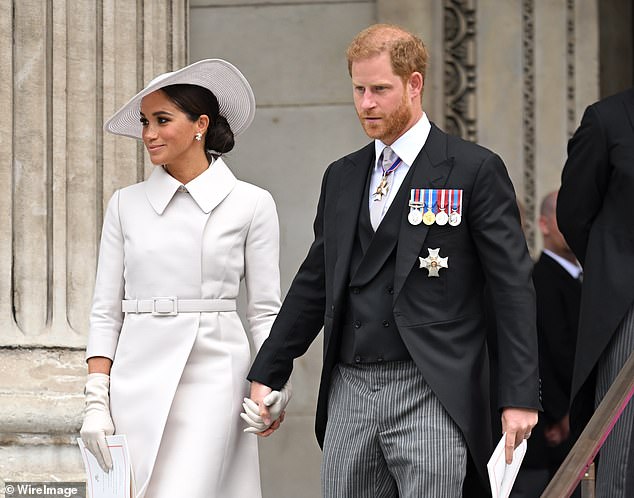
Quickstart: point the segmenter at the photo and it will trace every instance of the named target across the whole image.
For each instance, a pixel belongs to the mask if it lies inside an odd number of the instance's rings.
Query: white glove
[[[263,432],[276,420],[277,420],[285,409],[292,396],[292,387],[290,379],[280,391],[273,391],[266,396],[263,400],[264,405],[270,408],[269,409],[271,423],[265,424],[259,413],[259,405],[249,398],[244,398],[243,408],[245,412],[240,414],[241,418],[250,426],[245,428],[243,432],[256,433]]]
[[[102,373],[93,373],[88,375],[85,390],[85,408],[83,424],[80,431],[81,438],[87,448],[94,456],[103,470],[107,473],[112,467],[112,460],[105,436],[114,434],[114,426],[111,418],[109,406],[109,388],[110,376]]]

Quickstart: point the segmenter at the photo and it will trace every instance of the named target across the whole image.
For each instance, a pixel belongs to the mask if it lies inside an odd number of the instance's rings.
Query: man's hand
[[[270,413],[269,408],[264,402],[264,398],[269,395],[273,390],[269,387],[256,381],[252,381],[251,384],[250,395],[250,399],[258,405],[259,411],[259,415],[261,418],[263,423],[270,427],[272,422]]]
[[[506,433],[505,448],[505,458],[507,465],[512,462],[514,449],[521,444],[522,440],[530,437],[532,428],[537,424],[538,418],[537,411],[533,409],[517,408],[508,407],[503,409],[502,416],[502,432]]]
[[[552,447],[557,446],[569,438],[570,432],[569,420],[569,416],[567,413],[561,420],[554,424],[547,426],[544,432],[545,437],[548,445]]]

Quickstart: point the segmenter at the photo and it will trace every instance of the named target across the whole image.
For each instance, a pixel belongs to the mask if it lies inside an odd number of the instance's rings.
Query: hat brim
[[[140,120],[140,108],[143,97],[166,86],[177,84],[189,84],[201,86],[210,90],[216,97],[218,101],[220,114],[226,118],[234,135],[238,135],[247,129],[253,120],[256,108],[254,95],[250,85],[246,79],[237,68],[228,62],[220,59],[207,59],[196,62],[177,71],[162,74],[155,78],[142,90],[133,97],[104,123],[104,130],[114,134],[126,136],[138,139],[142,139],[142,126]]]

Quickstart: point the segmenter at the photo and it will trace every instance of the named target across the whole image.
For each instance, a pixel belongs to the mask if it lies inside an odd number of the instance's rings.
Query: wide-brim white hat
[[[246,79],[237,68],[228,62],[220,59],[206,59],[194,63],[179,70],[162,74],[156,77],[142,90],[133,97],[104,123],[104,130],[116,134],[138,139],[142,139],[142,126],[140,120],[140,108],[143,97],[166,86],[177,84],[188,84],[201,86],[210,90],[216,97],[218,101],[220,114],[226,118],[234,135],[238,135],[249,127],[254,117],[256,108],[254,95],[250,85]]]

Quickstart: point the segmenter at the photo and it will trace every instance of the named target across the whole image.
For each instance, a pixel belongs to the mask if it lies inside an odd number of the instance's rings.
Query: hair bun
[[[207,131],[205,145],[206,149],[220,153],[226,153],[230,151],[235,147],[234,134],[225,116],[219,115]]]

